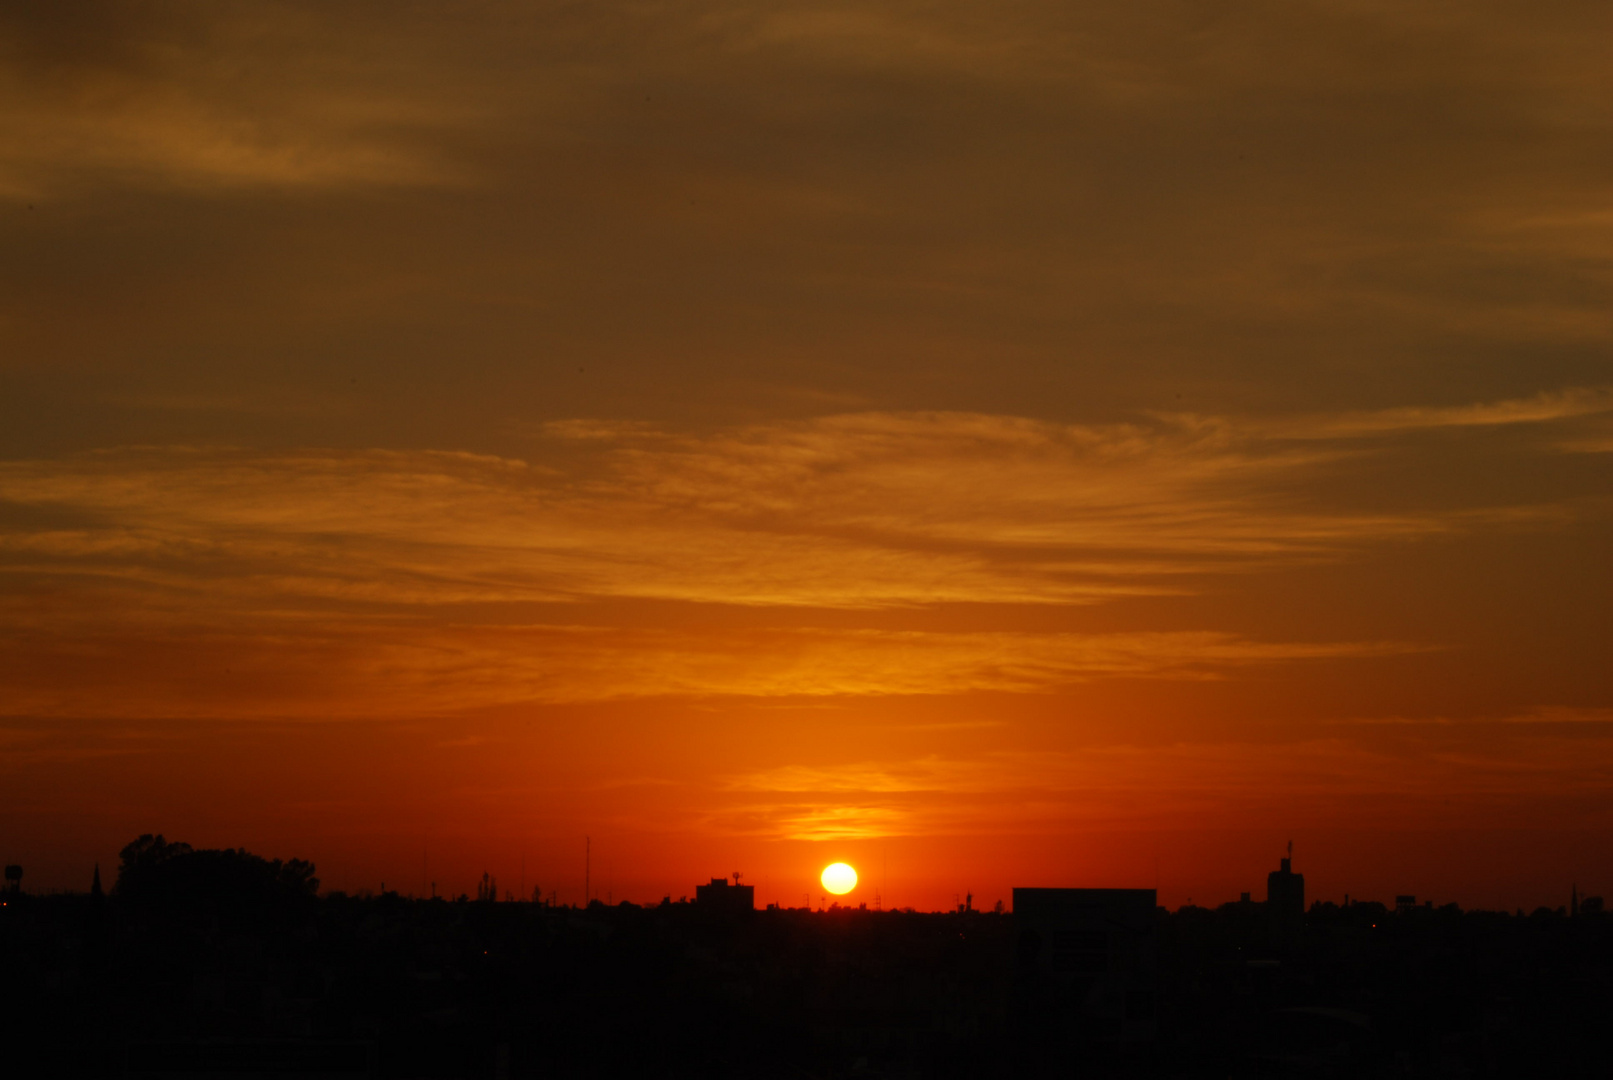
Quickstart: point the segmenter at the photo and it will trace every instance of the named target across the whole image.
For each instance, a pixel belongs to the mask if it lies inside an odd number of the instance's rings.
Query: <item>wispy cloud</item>
[[[950,694],[980,691],[1039,692],[1105,677],[1207,680],[1253,665],[1312,660],[1382,657],[1417,650],[1404,644],[1259,642],[1219,633],[935,633],[865,630],[671,631],[593,627],[482,625],[425,626],[386,620],[359,622],[312,617],[219,627],[146,625],[137,615],[93,628],[30,627],[12,636],[0,670],[9,714],[106,717],[345,718],[436,715],[525,702],[565,703],[629,698],[739,696],[763,698]]]
[[[1351,726],[1355,725],[1416,728],[1423,727],[1448,728],[1455,727],[1480,728],[1492,725],[1590,725],[1613,724],[1613,709],[1605,708],[1552,705],[1538,707],[1524,712],[1508,713],[1496,716],[1477,715],[1458,718],[1444,715],[1420,716],[1402,716],[1398,715],[1359,717],[1338,720],[1333,723]]]
[[[432,186],[463,183],[469,170],[429,145],[447,130],[472,123],[475,108],[410,83],[409,60],[420,60],[420,44],[394,35],[372,34],[363,65],[334,45],[331,22],[281,7],[270,13],[165,4],[162,9],[112,3],[85,14],[22,6],[0,18],[0,196],[41,199],[112,187],[151,187],[202,190]]]
[[[207,595],[232,608],[280,603],[287,597],[366,603],[430,604],[624,597],[750,605],[861,608],[946,602],[1079,603],[1184,590],[1188,578],[1276,560],[1333,557],[1358,545],[1454,533],[1502,520],[1561,517],[1562,506],[1476,506],[1425,510],[1295,503],[1294,484],[1342,467],[1350,438],[1421,426],[1536,421],[1581,415],[1610,399],[1587,393],[1534,402],[1338,419],[1309,429],[1332,434],[1334,445],[1220,419],[1168,418],[1147,425],[1080,426],[974,413],[864,413],[687,436],[629,425],[574,423],[550,427],[551,445],[532,461],[458,453],[386,452],[264,454],[232,450],[146,448],[0,465],[0,500],[50,513],[48,527],[14,522],[2,542],[13,572],[122,578],[145,587],[207,580]]]
[[[728,801],[711,823],[735,832],[799,840],[866,839],[883,836],[966,834],[980,832],[1061,832],[1124,822],[1129,828],[1178,827],[1200,815],[1222,822],[1259,820],[1276,812],[1290,825],[1335,820],[1346,808],[1354,826],[1384,822],[1415,807],[1424,825],[1495,820],[1517,801],[1535,798],[1545,788],[1570,801],[1598,794],[1613,776],[1613,738],[1563,738],[1527,731],[1493,746],[1468,746],[1457,733],[1407,746],[1334,738],[1308,738],[1275,743],[1185,741],[1161,746],[1103,745],[1072,751],[997,751],[969,759],[937,757],[774,767],[728,778]]]
[[[1395,655],[1429,646],[1406,641],[1267,641],[1211,630],[1087,633],[1036,630],[952,633],[917,627],[816,627],[791,617],[742,633],[717,620],[697,633],[553,617],[568,604],[656,601],[745,609],[893,612],[951,603],[1090,605],[1120,597],[1191,592],[1218,575],[1499,525],[1555,525],[1573,513],[1562,503],[1397,508],[1292,498],[1295,485],[1348,467],[1392,429],[1564,422],[1606,406],[1607,396],[1578,391],[1532,401],[1336,420],[1331,443],[1292,438],[1287,427],[1188,417],[1125,425],[1079,426],[976,413],[864,413],[687,435],[639,425],[575,423],[551,427],[531,461],[455,452],[258,453],[245,450],[153,447],[0,464],[0,570],[11,584],[1,613],[18,647],[8,678],[12,707],[49,713],[302,714],[316,697],[330,714],[432,713],[493,703],[681,695],[799,696],[1033,691],[1106,676],[1214,680],[1252,664]],[[93,657],[103,680],[148,688],[127,697],[79,690],[70,673]],[[205,655],[232,678],[185,674]]]
[[[1308,418],[1300,423],[1279,423],[1272,425],[1275,431],[1292,438],[1344,438],[1452,428],[1497,427],[1524,424],[1536,424],[1613,413],[1613,391],[1604,386],[1546,392],[1527,398],[1455,406],[1407,407]]]

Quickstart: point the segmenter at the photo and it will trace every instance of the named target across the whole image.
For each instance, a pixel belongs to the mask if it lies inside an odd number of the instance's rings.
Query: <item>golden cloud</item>
[[[468,625],[423,626],[386,620],[340,621],[309,615],[256,627],[141,626],[139,619],[111,620],[97,633],[81,626],[72,632],[7,618],[15,629],[0,671],[11,715],[138,717],[337,718],[424,716],[526,702],[557,703],[668,696],[826,697],[1042,691],[1103,677],[1215,679],[1248,665],[1333,658],[1363,658],[1417,651],[1399,643],[1269,643],[1215,633],[929,633],[913,631],[777,629],[736,633],[556,626]]]
[[[367,715],[427,713],[499,703],[677,695],[797,696],[1035,691],[1098,677],[1216,678],[1249,664],[1400,654],[1426,645],[1377,641],[1261,641],[1226,632],[949,632],[884,625],[827,629],[800,622],[803,610],[903,611],[944,603],[1083,605],[1123,596],[1193,591],[1214,573],[1249,573],[1281,562],[1339,557],[1365,546],[1506,524],[1554,524],[1573,514],[1567,505],[1451,507],[1395,511],[1293,500],[1294,484],[1360,460],[1350,434],[1377,442],[1388,428],[1540,423],[1583,415],[1607,398],[1588,393],[1479,408],[1339,421],[1331,445],[1229,420],[1173,417],[1133,425],[1079,426],[976,413],[864,413],[695,434],[579,422],[552,428],[532,461],[455,452],[263,452],[198,448],[136,448],[51,460],[0,462],[0,569],[12,585],[0,611],[15,645],[6,679],[13,709],[61,715]],[[569,605],[627,600],[774,610],[775,623],[742,633],[715,621],[696,632],[553,617]],[[103,690],[120,679],[146,690],[124,697]]]
[[[973,413],[869,413],[744,428],[702,436],[577,423],[555,427],[551,462],[440,452],[260,453],[192,448],[147,448],[0,464],[0,501],[49,513],[49,527],[15,522],[0,540],[12,573],[95,577],[153,586],[207,583],[198,605],[281,606],[288,598],[411,605],[623,597],[746,605],[865,608],[951,602],[1074,603],[1183,590],[1184,578],[1282,559],[1333,557],[1362,544],[1451,533],[1498,520],[1551,516],[1561,507],[1475,507],[1422,512],[1295,504],[1293,483],[1338,466],[1354,451],[1212,419],[1166,418],[1147,425],[1079,426]],[[1340,420],[1334,437],[1409,427],[1414,418],[1398,409],[1375,422]],[[1575,416],[1606,397],[1564,397],[1551,416]],[[1490,407],[1489,414],[1548,420],[1540,408]],[[1430,427],[1454,422],[1439,412],[1422,419]]]

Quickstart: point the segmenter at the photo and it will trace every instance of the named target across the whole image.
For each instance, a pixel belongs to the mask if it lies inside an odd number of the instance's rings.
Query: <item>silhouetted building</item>
[[[1280,869],[1268,874],[1267,889],[1267,913],[1274,928],[1283,931],[1293,931],[1303,927],[1305,910],[1304,879],[1302,874],[1293,873],[1291,867],[1291,857],[1283,857],[1280,863]]]
[[[1066,1077],[1613,1076],[1613,1042],[1604,1034],[1613,1005],[1613,919],[1578,889],[1578,921],[1552,907],[1528,917],[1447,907],[1397,917],[1377,901],[1307,906],[1304,938],[1270,930],[1263,901],[1164,911],[1142,890],[1017,890],[1014,915],[790,909],[727,914],[709,909],[746,895],[735,875],[701,889],[703,904],[670,901],[655,911],[595,902],[587,917],[560,905],[455,903],[385,895],[319,894],[313,865],[144,838],[128,846],[103,904],[72,894],[0,895],[0,1026],[14,1074],[67,1076],[198,1077],[577,1076]]]
[[[1403,894],[1395,897],[1395,911],[1402,914],[1414,910],[1417,906],[1417,899],[1415,895]]]
[[[696,886],[696,902],[703,909],[724,913],[754,910],[754,886],[735,883],[730,884],[726,878],[712,878],[710,884]]]
[[[19,893],[23,871],[21,865],[5,865],[4,872],[5,886],[8,892]]]
[[[91,897],[99,899],[103,896],[103,890],[100,877],[98,863],[95,863],[90,893]]]
[[[1018,961],[1021,974],[1034,986],[1051,984],[1056,1000],[1053,1009],[1086,1036],[1130,1042],[1152,1039],[1155,1034],[1155,1000],[1157,973],[1155,933],[1156,892],[1146,889],[1014,888],[1013,916],[1018,935]]]

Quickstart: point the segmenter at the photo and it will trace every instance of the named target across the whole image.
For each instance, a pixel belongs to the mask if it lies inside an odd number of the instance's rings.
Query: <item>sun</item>
[[[823,869],[821,877],[822,884],[829,892],[838,895],[843,895],[853,890],[857,886],[858,877],[854,868],[844,862],[837,862]]]

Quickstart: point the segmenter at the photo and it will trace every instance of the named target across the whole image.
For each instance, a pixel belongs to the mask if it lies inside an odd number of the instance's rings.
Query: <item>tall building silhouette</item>
[[[1281,930],[1297,930],[1303,927],[1305,908],[1304,885],[1304,875],[1293,873],[1291,866],[1292,843],[1289,844],[1289,856],[1281,859],[1279,870],[1268,873],[1267,886],[1267,913],[1274,928]]]

